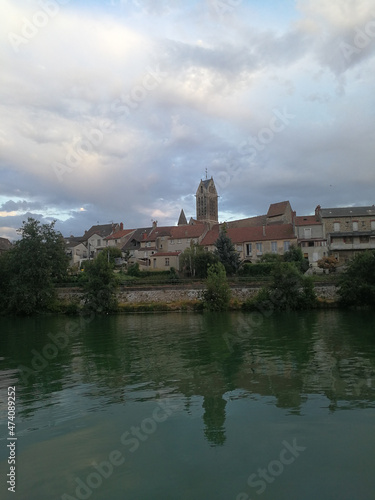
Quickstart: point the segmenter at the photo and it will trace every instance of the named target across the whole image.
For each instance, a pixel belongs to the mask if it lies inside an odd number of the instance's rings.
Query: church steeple
[[[182,209],[180,214],[178,222],[178,226],[182,225],[186,225],[188,224],[187,221],[185,214],[183,209]]]
[[[212,177],[209,179],[201,180],[196,193],[196,217],[198,221],[210,223],[218,223],[218,196],[214,182]]]

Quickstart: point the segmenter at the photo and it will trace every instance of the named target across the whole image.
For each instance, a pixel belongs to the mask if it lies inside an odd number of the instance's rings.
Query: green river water
[[[370,312],[324,310],[309,312],[276,314],[266,317],[253,313],[192,314],[186,313],[122,315],[90,318],[48,317],[0,319],[0,391],[1,397],[0,498],[35,500],[101,499],[110,500],[375,500],[375,314]],[[10,440],[7,411],[8,387],[15,387],[16,402],[15,435]],[[15,444],[16,494],[8,491],[7,477],[12,439]]]

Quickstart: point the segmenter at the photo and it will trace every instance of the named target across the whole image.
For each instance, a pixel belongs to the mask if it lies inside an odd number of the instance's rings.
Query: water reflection
[[[56,406],[55,418],[62,420],[68,415],[99,411],[109,405],[126,404],[131,401],[154,401],[163,396],[184,398],[189,412],[189,401],[196,396],[202,397],[202,428],[205,437],[212,446],[224,445],[226,438],[225,425],[228,407],[228,394],[240,389],[246,393],[271,398],[275,406],[295,415],[302,415],[305,402],[310,394],[324,395],[329,401],[329,411],[333,412],[341,408],[374,406],[375,394],[375,363],[374,316],[370,313],[321,311],[312,313],[275,315],[268,318],[237,313],[229,314],[187,314],[115,316],[95,319],[89,322],[74,319],[78,326],[77,335],[71,336],[65,347],[58,348],[55,357],[43,358],[44,347],[51,342],[50,332],[64,331],[68,318],[2,319],[0,388],[4,391],[8,385],[17,385],[19,417],[30,418],[37,412]],[[19,366],[31,369],[21,376]]]

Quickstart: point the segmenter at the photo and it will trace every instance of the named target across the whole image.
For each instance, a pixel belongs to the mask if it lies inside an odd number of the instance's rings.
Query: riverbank
[[[180,311],[201,311],[203,307],[201,296],[205,286],[196,284],[192,287],[185,285],[169,285],[146,287],[120,287],[116,295],[119,313],[135,312]],[[57,308],[63,313],[72,314],[79,312],[83,303],[83,292],[80,287],[57,288],[58,300]],[[241,310],[244,304],[255,296],[263,286],[262,284],[248,286],[236,285],[231,286],[231,295],[230,310]],[[338,287],[329,283],[316,283],[314,287],[318,299],[317,308],[338,308]]]

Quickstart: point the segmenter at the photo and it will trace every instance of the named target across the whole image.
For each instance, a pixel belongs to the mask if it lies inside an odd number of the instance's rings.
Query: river
[[[371,500],[375,498],[375,317],[372,312],[324,310],[300,313],[274,313],[267,317],[254,313],[203,313],[138,314],[80,318],[59,316],[24,318],[0,318],[0,353],[1,431],[0,451],[1,498],[7,498],[6,475],[9,471],[9,434],[6,403],[8,387],[14,387],[16,395],[15,442],[16,494],[8,498],[31,500],[74,499],[151,500]]]

